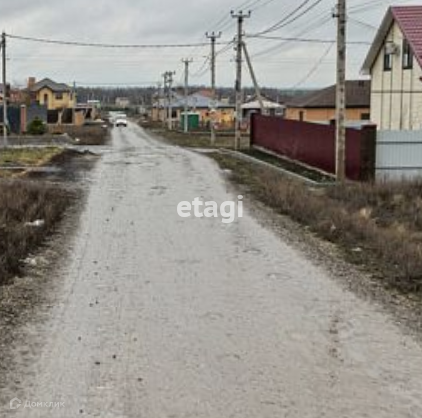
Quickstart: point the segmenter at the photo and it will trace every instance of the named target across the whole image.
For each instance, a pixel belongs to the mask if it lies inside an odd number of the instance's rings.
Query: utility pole
[[[168,129],[171,130],[173,126],[172,121],[172,93],[173,77],[175,73],[176,72],[168,71],[167,74],[168,95],[168,119],[167,117],[168,125]]]
[[[163,94],[162,96],[163,100],[162,105],[163,103],[163,118],[162,123],[163,121],[163,126],[165,126],[167,122],[167,116],[168,112],[165,107],[166,90],[168,86],[168,82],[167,77],[168,79],[168,74],[166,71],[163,75],[162,73],[163,81]]]
[[[261,112],[261,114],[265,114],[266,112],[262,95],[257,80],[248,51],[245,42],[242,42],[242,46],[245,54],[245,56],[253,83],[254,84],[255,92],[258,101],[260,106]]]
[[[215,123],[215,116],[213,112],[217,111],[216,110],[216,53],[215,49],[216,43],[216,39],[220,38],[222,34],[220,31],[217,35],[215,32],[210,33],[206,32],[206,37],[211,40],[211,85],[212,103],[211,116],[212,114],[210,126],[211,130],[211,145],[214,145],[216,140]]]
[[[189,128],[188,121],[188,100],[189,78],[189,65],[194,61],[191,59],[183,59],[182,62],[184,63],[185,69],[185,74],[184,95],[184,133],[188,133]]]
[[[160,81],[158,82],[157,83],[157,91],[156,95],[157,99],[157,103],[156,108],[157,106],[157,111],[156,118],[157,116],[157,121],[160,121],[160,109],[162,102],[162,96],[161,81]],[[153,107],[154,104],[154,94],[151,98],[151,103]],[[154,113],[152,113],[151,115],[153,122],[154,120]]]
[[[168,99],[167,108],[167,114],[165,119],[164,121],[163,119],[164,125],[167,120],[167,125],[169,130],[173,129],[172,128],[172,92],[173,76],[176,72],[168,71],[163,74],[164,82],[164,95],[167,88],[167,101]]]
[[[76,110],[77,100],[76,85],[76,81],[73,82],[73,88],[72,95],[73,100],[72,117],[73,124],[76,124]]]
[[[243,31],[243,27],[244,19],[251,17],[251,13],[249,10],[248,14],[245,14],[241,11],[235,14],[232,10],[231,15],[232,17],[237,19],[238,27],[237,40],[236,38],[237,44],[236,50],[237,52],[236,63],[237,65],[235,90],[236,92],[236,117],[235,138],[235,142],[234,146],[235,150],[239,149],[241,138],[242,112],[242,57]]]
[[[346,131],[345,124],[346,102],[346,0],[338,0],[337,11],[334,17],[338,18],[337,39],[337,63],[336,108],[336,177],[338,182],[344,182],[346,178]]]
[[[3,143],[6,148],[8,144],[8,135],[7,131],[8,127],[7,106],[7,90],[6,67],[6,35],[3,31],[1,40],[2,58],[2,71],[3,93]]]

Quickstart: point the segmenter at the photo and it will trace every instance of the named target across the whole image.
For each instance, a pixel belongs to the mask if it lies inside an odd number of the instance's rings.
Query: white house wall
[[[382,130],[418,130],[422,129],[422,82],[420,79],[422,76],[422,71],[416,59],[414,59],[413,69],[404,70],[402,67],[402,51],[403,35],[397,23],[394,23],[387,37],[386,41],[392,41],[399,46],[399,52],[393,56],[393,63],[391,71],[384,71],[384,48],[381,49],[372,70],[371,99],[371,120],[378,125],[378,128]]]

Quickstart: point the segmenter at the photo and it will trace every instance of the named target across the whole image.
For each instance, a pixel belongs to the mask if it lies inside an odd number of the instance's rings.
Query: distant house
[[[13,88],[13,86],[10,90],[9,97],[10,95],[10,102],[16,104],[25,104],[26,102],[26,95],[24,91],[18,88]]]
[[[264,109],[264,113],[271,116],[284,116],[285,106],[267,99],[263,98],[262,103]],[[243,116],[247,118],[253,113],[261,113],[261,104],[259,100],[254,100],[254,99],[247,102],[242,105]]]
[[[336,119],[336,84],[325,89],[316,91],[306,95],[300,96],[287,103],[287,107],[285,115],[286,119],[320,123],[329,123]],[[352,80],[346,82],[346,120],[350,122],[355,121],[370,120],[370,82],[365,80]]]
[[[57,83],[48,78],[46,78],[38,82],[36,82],[34,78],[30,78],[28,84],[28,89],[32,97],[38,104],[46,106],[48,110],[61,110],[74,108],[76,100],[72,88],[65,84],[61,83]]]
[[[125,97],[117,97],[115,101],[116,108],[117,107],[123,109],[124,109],[128,108],[131,104],[131,102],[129,98]]]
[[[197,113],[199,116],[199,121],[201,125],[205,126],[210,123],[212,116],[217,123],[217,127],[232,126],[235,116],[235,106],[227,101],[213,101],[210,94],[201,91],[188,96],[186,101],[184,96],[178,94],[173,92],[171,103],[172,111],[172,118],[175,122],[179,122],[185,110],[185,104],[186,104],[189,112]],[[152,111],[152,119],[155,121],[161,121],[166,120],[169,102],[167,98],[161,98],[155,102]]]
[[[80,126],[84,124],[96,121],[100,116],[100,111],[96,104],[97,103],[91,103],[94,101],[89,101],[86,103],[77,103],[75,108],[74,115],[74,119],[73,123],[77,126]]]
[[[422,6],[404,6],[402,7],[390,7],[387,12],[366,58],[362,70],[366,74],[370,74],[372,79],[371,96],[371,120],[382,130],[422,130],[422,30]]]

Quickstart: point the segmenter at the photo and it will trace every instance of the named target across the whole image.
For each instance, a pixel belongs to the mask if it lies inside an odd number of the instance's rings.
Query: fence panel
[[[379,180],[389,180],[393,181],[405,179],[413,179],[418,177],[422,177],[422,131],[379,131],[377,135],[376,154],[376,178]]]
[[[259,146],[289,158],[306,164],[329,173],[335,174],[335,157],[336,149],[335,126],[303,122],[259,115],[252,115],[251,141],[252,145]],[[364,172],[369,164],[365,161],[366,143],[366,131],[351,128],[347,131],[346,148],[346,171],[348,179],[360,180],[367,176]]]

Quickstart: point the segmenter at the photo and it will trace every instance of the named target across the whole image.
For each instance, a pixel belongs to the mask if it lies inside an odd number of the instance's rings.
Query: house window
[[[387,51],[387,49],[384,49],[384,71],[391,71],[392,69],[393,60],[393,56],[390,51]]]
[[[299,111],[299,121],[304,121],[304,111]]]
[[[403,41],[403,53],[402,57],[403,61],[402,63],[403,65],[403,69],[412,69],[413,67],[413,53],[410,46],[409,42],[405,39]]]
[[[55,96],[56,100],[62,100],[63,98],[63,93],[55,93]]]
[[[361,120],[370,120],[370,113],[361,113]]]

